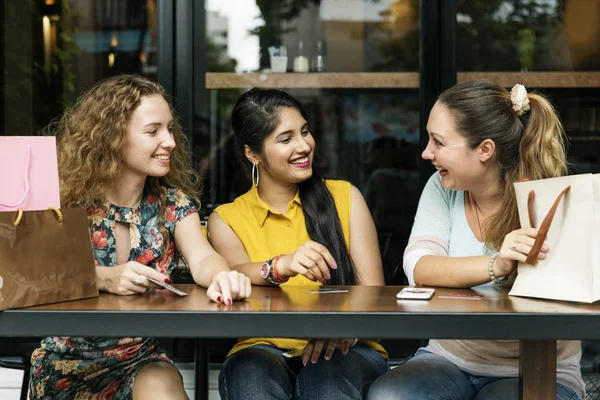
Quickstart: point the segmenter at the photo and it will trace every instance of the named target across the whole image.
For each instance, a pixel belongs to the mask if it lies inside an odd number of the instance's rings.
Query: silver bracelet
[[[499,285],[500,285],[506,282],[509,276],[505,276],[501,278],[497,278],[494,273],[493,268],[493,264],[499,253],[498,252],[494,252],[491,257],[488,263],[488,272],[491,280],[494,284]]]

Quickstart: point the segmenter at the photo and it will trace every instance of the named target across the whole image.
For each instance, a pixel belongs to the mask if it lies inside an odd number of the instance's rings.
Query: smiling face
[[[173,118],[168,104],[162,96],[158,95],[142,97],[139,107],[133,113],[127,126],[126,143],[124,150],[124,163],[121,171],[123,176],[134,176],[144,179],[148,176],[160,177],[165,175],[169,172],[170,164],[170,155],[176,144],[172,134]]]
[[[281,108],[278,127],[265,138],[261,155],[256,155],[246,148],[246,155],[254,164],[258,163],[261,184],[267,180],[282,184],[297,183],[307,180],[312,176],[312,164],[315,146],[315,142],[308,128],[307,122],[298,110],[291,108]]]
[[[482,162],[482,152],[481,145],[472,150],[468,145],[465,137],[455,130],[455,119],[451,112],[441,103],[436,102],[430,113],[427,128],[429,139],[427,146],[421,155],[423,159],[431,161],[440,174],[444,188],[451,190],[470,190],[479,185],[485,173],[486,169]],[[486,156],[486,160],[490,158]]]

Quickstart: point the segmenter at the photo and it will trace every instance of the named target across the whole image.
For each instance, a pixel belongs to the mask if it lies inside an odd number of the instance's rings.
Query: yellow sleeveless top
[[[284,215],[273,209],[260,199],[257,189],[253,186],[251,190],[235,199],[234,202],[217,207],[215,211],[226,225],[231,228],[243,244],[251,262],[263,262],[280,254],[286,254],[294,252],[299,246],[310,239],[305,224],[299,193],[288,203],[288,212]],[[338,212],[347,248],[350,248],[350,230],[351,186],[349,182],[336,180],[326,180],[325,183],[333,198]],[[244,348],[259,344],[269,344],[281,349],[290,350],[301,350],[307,345],[307,339],[274,338],[245,338],[239,340],[230,352],[229,355]],[[281,285],[280,289],[286,291],[291,300],[296,304],[309,305],[314,302],[318,301],[318,296],[302,295],[303,291],[293,290],[286,290],[286,286],[303,285],[309,287],[319,287],[321,283],[312,281],[301,275],[297,275]],[[387,353],[377,341],[369,340],[360,341],[375,349],[387,359]],[[254,302],[250,297],[249,302]]]

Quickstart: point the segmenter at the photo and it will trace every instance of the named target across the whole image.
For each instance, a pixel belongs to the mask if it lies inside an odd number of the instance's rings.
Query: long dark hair
[[[312,177],[299,184],[299,193],[308,234],[311,239],[325,246],[330,252],[339,267],[330,271],[332,278],[326,282],[338,285],[353,285],[357,283],[354,267],[346,246],[340,220],[334,200],[319,173],[313,165]],[[253,153],[262,155],[264,142],[268,135],[276,129],[280,122],[281,110],[285,108],[295,109],[307,120],[306,112],[300,102],[285,92],[273,89],[263,89],[253,88],[238,99],[232,112],[231,122],[235,136],[236,154],[243,168],[250,169],[253,165],[245,156],[244,145],[248,146]]]

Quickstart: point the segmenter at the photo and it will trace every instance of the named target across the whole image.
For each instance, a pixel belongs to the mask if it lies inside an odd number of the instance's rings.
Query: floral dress
[[[131,399],[134,377],[146,363],[156,361],[171,362],[156,340],[150,338],[48,337],[41,341],[41,347],[32,352],[31,365],[30,399],[51,399],[56,400],[69,399],[84,400]],[[163,251],[166,244],[158,225],[159,206],[156,196],[145,193],[139,206],[135,209],[107,204],[106,209],[88,210],[92,247],[97,265],[111,267],[116,265],[115,229],[117,222],[129,223],[131,247],[129,259],[154,268],[163,274],[170,275],[177,263],[174,233],[177,223],[189,215],[198,211],[192,200],[180,190],[168,189],[165,203],[164,225],[170,235],[169,248]]]

